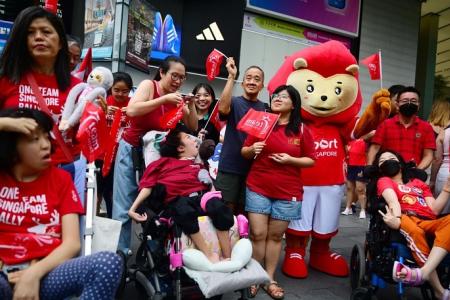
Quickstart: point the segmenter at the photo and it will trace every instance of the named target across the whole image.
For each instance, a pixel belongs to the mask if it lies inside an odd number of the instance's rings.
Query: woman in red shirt
[[[35,128],[28,134],[0,130],[0,299],[8,300],[13,299],[65,299],[71,296],[80,295],[81,299],[113,299],[120,278],[122,266],[121,258],[114,253],[100,252],[93,255],[71,259],[80,252],[79,215],[85,213],[69,174],[63,170],[52,166],[50,158],[51,148],[49,132],[53,126],[53,119],[41,111],[28,109],[8,109],[0,112],[0,117],[7,117],[12,119],[27,118],[35,122]],[[15,285],[12,291],[10,284]]]
[[[432,285],[436,299],[449,299],[450,291],[444,289],[440,282],[436,272],[436,268],[450,250],[450,214],[443,217],[438,216],[448,201],[450,193],[450,176],[440,194],[435,200],[427,184],[418,179],[409,180],[408,173],[404,160],[399,154],[389,150],[378,152],[372,165],[378,170],[382,177],[377,180],[377,193],[385,199],[388,205],[385,213],[379,211],[385,223],[392,229],[399,230],[401,234],[405,236],[414,258],[420,268],[411,269],[399,262],[394,262],[393,280],[415,285],[421,285],[426,279]],[[435,238],[432,248],[429,247],[426,238],[426,234],[433,234]]]
[[[301,100],[298,91],[293,87],[284,85],[277,88],[274,92],[271,99],[271,111],[280,115],[278,122],[269,136],[266,140],[260,141],[248,135],[241,152],[245,158],[254,160],[247,178],[247,186],[245,210],[249,212],[250,231],[253,248],[253,258],[264,264],[271,281],[265,290],[275,299],[281,299],[284,295],[284,291],[273,278],[280,254],[282,237],[288,227],[290,220],[301,219],[301,203],[303,191],[300,175],[301,168],[314,166],[315,151],[312,137],[307,127],[302,124],[300,117]],[[253,287],[251,293],[255,295],[258,287]]]
[[[70,89],[80,81],[70,75],[68,47],[63,25],[60,19],[56,16],[42,8],[34,6],[24,9],[18,16],[15,21],[0,61],[0,109],[13,108],[23,108],[42,109],[27,78],[29,74],[34,78],[54,120],[58,123],[63,106]],[[54,164],[71,162],[71,158],[66,157],[58,146],[51,158]],[[73,156],[79,155],[80,150],[70,135],[65,142]],[[14,124],[14,121],[9,120],[9,125],[1,125],[5,120],[0,120],[0,127],[9,126],[15,127],[16,131],[25,132],[27,128],[25,124]]]

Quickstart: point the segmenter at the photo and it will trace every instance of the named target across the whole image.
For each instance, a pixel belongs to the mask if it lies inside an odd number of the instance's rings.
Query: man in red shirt
[[[433,157],[433,152],[436,148],[435,139],[432,127],[426,122],[420,119],[417,115],[420,103],[420,93],[415,87],[405,87],[398,95],[396,101],[399,108],[398,115],[386,120],[378,126],[368,153],[368,164],[372,164],[376,154],[381,149],[388,149],[400,153],[406,162],[414,161],[419,169],[425,169],[431,164]]]

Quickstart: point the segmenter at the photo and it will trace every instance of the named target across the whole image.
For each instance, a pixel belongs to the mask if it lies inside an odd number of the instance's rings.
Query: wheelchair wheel
[[[354,290],[360,287],[361,287],[364,277],[365,273],[365,256],[364,252],[362,248],[359,244],[355,244],[355,245],[352,250],[350,261],[350,283],[352,290]]]
[[[353,300],[370,300],[372,299],[372,295],[371,291],[367,288],[361,287],[355,288],[352,292],[350,299]]]

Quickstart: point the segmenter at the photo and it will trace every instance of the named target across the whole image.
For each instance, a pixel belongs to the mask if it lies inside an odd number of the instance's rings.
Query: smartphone
[[[190,101],[193,97],[192,95],[188,94],[182,94],[182,98],[184,102]]]

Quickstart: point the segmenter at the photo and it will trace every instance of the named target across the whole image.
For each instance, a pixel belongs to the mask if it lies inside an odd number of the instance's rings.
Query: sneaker
[[[175,48],[176,43],[178,42],[178,38],[175,26],[173,20],[173,18],[169,14],[165,17],[161,32],[162,36],[163,43],[162,44],[162,51],[166,53],[170,53],[174,54],[177,52]]]
[[[345,210],[340,213],[343,215],[352,215],[353,213],[351,208],[345,208]]]
[[[162,22],[162,18],[160,12],[156,12],[155,17],[154,26],[154,30],[152,40],[152,50],[159,51],[163,50],[162,49],[162,40],[161,36]]]
[[[351,206],[352,213],[355,214],[356,212],[356,206],[357,205],[353,204]]]
[[[360,219],[365,219],[366,217],[366,215],[365,210],[361,210],[359,216]]]

